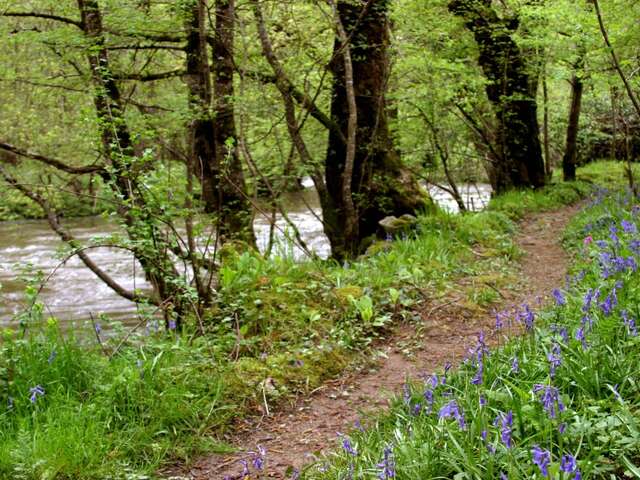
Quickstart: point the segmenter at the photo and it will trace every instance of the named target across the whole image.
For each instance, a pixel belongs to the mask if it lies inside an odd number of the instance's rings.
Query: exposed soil
[[[422,321],[411,325],[401,325],[390,339],[379,349],[380,353],[374,367],[326,383],[310,395],[298,399],[293,405],[264,417],[244,420],[228,440],[241,453],[229,455],[214,455],[200,459],[190,466],[166,473],[170,476],[195,480],[216,479],[237,475],[242,469],[239,460],[248,458],[247,452],[256,450],[257,444],[267,449],[267,478],[286,478],[286,470],[292,466],[298,468],[315,460],[319,452],[327,451],[338,446],[337,432],[349,432],[361,418],[366,425],[367,413],[376,412],[388,405],[389,399],[400,391],[407,378],[415,378],[422,373],[430,373],[441,368],[447,362],[458,363],[475,342],[479,331],[491,332],[495,325],[495,317],[490,314],[475,314],[455,304],[455,294],[449,302],[440,300],[441,304],[423,305],[419,311]],[[517,243],[525,253],[521,263],[522,285],[516,292],[501,292],[503,309],[523,303],[538,303],[549,295],[551,288],[564,284],[568,260],[559,240],[567,223],[578,210],[577,205],[555,211],[531,216],[520,224]],[[495,343],[497,339],[489,335],[489,341]]]

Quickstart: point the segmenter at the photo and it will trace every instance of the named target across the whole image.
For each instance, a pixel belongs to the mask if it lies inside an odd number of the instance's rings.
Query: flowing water
[[[128,323],[135,319],[136,305],[118,296],[90,272],[77,257],[65,260],[57,254],[62,244],[43,219],[11,222],[0,222],[0,326],[11,324],[12,318],[24,308],[24,281],[20,278],[23,273],[42,271],[47,280],[39,295],[39,300],[45,304],[45,316],[54,316],[64,321],[85,320],[92,315],[107,314],[110,318]],[[322,229],[319,204],[315,190],[308,188],[301,192],[288,195],[284,200],[284,206],[291,221],[295,224],[307,246],[319,256],[325,259],[329,254],[329,245]],[[96,263],[127,289],[148,288],[141,270],[128,251],[106,248],[95,248],[88,252]],[[84,240],[116,233],[119,228],[111,222],[99,217],[64,220],[65,226],[71,230],[78,239]],[[290,255],[302,259],[305,253],[285,237],[292,235],[287,224],[279,214],[274,235],[275,240],[274,253]],[[461,193],[470,210],[479,210],[484,208],[490,196],[491,190],[489,185],[460,185]],[[264,215],[257,214],[254,224],[259,248],[263,251],[268,243],[270,222]],[[449,194],[440,189],[434,187],[429,189],[432,197],[443,208],[457,213],[458,207]]]

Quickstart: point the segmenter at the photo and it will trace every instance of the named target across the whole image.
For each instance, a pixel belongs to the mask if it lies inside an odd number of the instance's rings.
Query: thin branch
[[[26,17],[39,18],[56,21],[75,26],[81,29],[83,28],[82,22],[78,20],[71,19],[66,17],[38,12],[1,12],[0,16],[13,17]]]
[[[87,254],[84,250],[78,248],[78,240],[60,224],[58,215],[51,207],[45,198],[36,192],[29,189],[20,183],[14,178],[0,165],[0,176],[13,188],[19,191],[24,195],[39,205],[44,211],[50,226],[58,235],[62,240],[76,250],[78,256],[85,265],[88,268],[110,288],[117,294],[126,299],[135,302],[139,302],[144,301],[156,304],[157,302],[150,298],[127,290],[119,284],[107,273],[98,266]]]
[[[4,142],[0,142],[0,149],[23,157],[32,159],[48,165],[67,173],[80,175],[85,174],[92,174],[96,173],[100,174],[105,172],[104,166],[99,165],[90,165],[78,167],[70,166],[59,160],[41,155],[15,146]]]
[[[624,85],[628,95],[639,117],[640,115],[640,103],[634,93],[628,80],[621,67],[616,53],[611,44],[602,16],[598,0],[593,0],[593,2],[601,32],[606,45],[611,55],[614,66],[620,77]]]
[[[171,78],[178,77],[186,74],[186,70],[182,69],[169,70],[171,71],[153,73],[147,74],[138,74],[134,73],[126,74],[114,74],[113,78],[118,81],[127,80],[142,81],[140,82],[154,81]]]

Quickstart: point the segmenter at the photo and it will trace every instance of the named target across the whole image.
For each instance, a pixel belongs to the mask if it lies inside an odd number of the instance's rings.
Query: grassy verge
[[[521,212],[549,209],[578,200],[589,188],[585,182],[569,188],[561,183],[539,192],[510,194],[510,201],[495,200],[486,212],[461,216],[442,213],[420,219],[420,228],[411,238],[378,244],[371,254],[351,264],[339,266],[329,262],[295,263],[284,259],[266,260],[253,253],[228,254],[221,271],[220,307],[209,314],[206,337],[160,333],[140,334],[105,337],[101,346],[91,346],[61,332],[56,321],[44,319],[38,305],[23,317],[23,330],[5,332],[0,354],[0,478],[142,478],[166,462],[228,447],[211,439],[230,425],[234,417],[259,411],[265,401],[272,405],[298,392],[308,391],[354,362],[377,339],[385,336],[398,318],[411,318],[412,307],[426,296],[432,300],[449,294],[460,277],[474,279],[465,288],[468,308],[488,308],[497,298],[494,288],[504,288],[513,282],[513,259],[518,255],[512,239],[515,228],[512,202],[527,205]]]
[[[640,478],[640,338],[637,334],[640,292],[640,238],[637,225],[640,205],[630,194],[601,194],[574,220],[566,234],[566,243],[576,256],[570,282],[554,292],[555,304],[536,315],[530,315],[524,306],[519,312],[502,312],[498,334],[505,333],[505,345],[489,353],[480,337],[477,346],[457,372],[427,378],[423,384],[413,385],[385,416],[374,419],[370,429],[356,432],[343,440],[343,449],[331,457],[320,473],[314,466],[304,473],[304,478],[489,479],[528,479],[533,478],[578,479]],[[524,334],[510,341],[507,334],[512,327]]]

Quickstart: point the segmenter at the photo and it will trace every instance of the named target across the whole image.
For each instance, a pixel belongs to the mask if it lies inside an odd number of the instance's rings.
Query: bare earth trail
[[[285,478],[286,469],[291,466],[298,468],[315,460],[314,452],[327,451],[338,446],[337,432],[349,432],[365,412],[376,412],[388,405],[389,398],[401,391],[407,377],[413,378],[422,373],[430,373],[441,368],[447,362],[458,363],[476,341],[478,332],[482,330],[489,332],[495,327],[494,315],[473,316],[453,304],[439,306],[425,305],[421,312],[423,325],[402,325],[381,348],[382,353],[374,369],[356,373],[326,383],[309,396],[300,397],[293,406],[272,413],[269,417],[250,419],[239,425],[229,442],[238,448],[241,453],[230,455],[215,455],[199,459],[192,466],[169,473],[175,477],[197,480],[222,479],[227,475],[234,476],[242,470],[239,460],[249,458],[246,451],[255,451],[258,444],[267,449],[267,478]],[[522,288],[516,293],[506,293],[500,308],[507,308],[548,296],[552,287],[564,285],[568,259],[560,244],[563,230],[579,206],[570,206],[554,211],[530,216],[520,224],[516,242],[525,253],[521,262]]]

